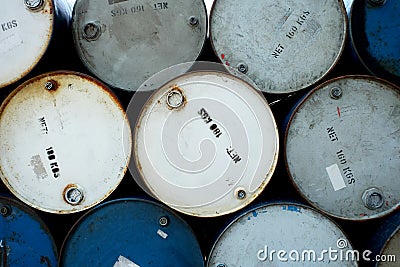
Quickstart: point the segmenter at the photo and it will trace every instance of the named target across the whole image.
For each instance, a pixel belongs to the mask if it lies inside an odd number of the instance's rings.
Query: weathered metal
[[[399,208],[400,184],[398,177],[400,170],[400,91],[398,87],[383,80],[367,76],[349,76],[334,79],[323,84],[310,92],[297,106],[292,115],[286,131],[285,142],[285,159],[289,174],[296,188],[312,205],[333,216],[344,219],[353,220],[364,220],[381,217]]]
[[[274,117],[264,97],[249,84],[238,78],[227,73],[212,71],[194,71],[171,80],[159,88],[147,101],[136,123],[134,152],[136,166],[140,175],[136,179],[146,192],[178,211],[195,216],[210,217],[231,213],[249,204],[260,194],[268,183],[276,167],[279,148],[278,133]]]
[[[43,74],[27,81],[14,90],[3,103],[0,109],[0,177],[11,192],[24,202],[35,208],[52,213],[72,213],[92,207],[106,198],[116,188],[126,172],[131,152],[131,136],[129,124],[124,111],[117,99],[107,87],[98,81],[88,76],[73,72],[62,71]]]
[[[177,215],[170,210],[161,205],[151,201],[131,198],[127,199],[118,199],[100,205],[86,213],[72,228],[63,245],[60,258],[60,266],[112,266],[116,267],[129,266],[135,267],[140,266],[166,266],[170,267],[185,266],[204,266],[203,257],[195,235],[189,226]]]

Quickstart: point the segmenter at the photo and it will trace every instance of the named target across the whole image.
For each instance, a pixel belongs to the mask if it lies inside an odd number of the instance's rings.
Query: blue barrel
[[[4,267],[23,266],[57,266],[58,262],[57,249],[53,238],[45,224],[36,213],[26,206],[14,200],[1,196],[0,198],[0,266]]]
[[[117,267],[124,266],[144,267],[153,266],[175,267],[182,266],[204,266],[204,262],[198,241],[190,227],[179,217],[168,209],[154,202],[138,199],[130,198],[128,199],[117,199],[98,206],[81,217],[73,227],[65,240],[61,251],[60,266],[97,266]]]
[[[400,1],[396,0],[354,0],[350,16],[350,33],[352,45],[359,59],[363,64],[372,74],[385,79],[396,82],[400,82],[400,38],[398,38],[400,31]]]

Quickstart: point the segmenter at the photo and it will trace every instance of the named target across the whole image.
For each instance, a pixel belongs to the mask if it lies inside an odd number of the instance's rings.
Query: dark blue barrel
[[[74,225],[64,243],[61,251],[60,266],[97,266],[131,266],[138,267],[158,266],[168,267],[191,266],[195,267],[204,265],[203,257],[197,239],[189,226],[179,217],[168,209],[154,202],[138,199],[128,198],[130,199],[117,199],[98,206],[87,213]]]
[[[400,40],[399,36],[400,30],[400,1],[396,0],[354,0],[350,16],[350,33],[352,45],[359,59],[368,70],[373,74],[379,77],[398,83],[400,80]]]
[[[23,266],[57,266],[57,249],[52,236],[43,221],[28,207],[14,200],[1,196],[0,198],[0,266],[4,267]]]

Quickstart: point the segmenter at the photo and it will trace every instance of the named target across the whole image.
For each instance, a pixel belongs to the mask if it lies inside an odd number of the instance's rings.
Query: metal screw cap
[[[47,90],[51,90],[55,87],[54,86],[53,82],[49,81],[45,83],[45,87]]]
[[[89,22],[84,26],[83,33],[83,38],[87,40],[88,41],[93,41],[98,39],[101,34],[101,27],[99,23],[95,22]]]
[[[331,98],[336,100],[341,98],[343,94],[343,92],[341,88],[337,87],[332,87],[334,88],[331,88],[330,92],[330,96]]]
[[[83,200],[84,196],[82,190],[77,187],[78,186],[73,185],[69,185],[65,191],[64,196],[65,201],[69,204],[72,205],[78,205]]]
[[[242,200],[246,198],[246,194],[245,190],[241,189],[239,189],[235,192],[237,192],[236,195],[238,199]]]
[[[9,205],[5,205],[1,207],[0,210],[0,214],[4,217],[6,217],[10,215],[11,213],[11,207],[7,206]]]
[[[164,216],[160,218],[159,221],[160,226],[164,226],[163,227],[167,226],[169,222],[168,217]]]
[[[197,26],[199,23],[199,19],[197,17],[193,16],[192,16],[190,17],[189,18],[189,24],[192,26]]]
[[[365,207],[366,207],[369,209],[374,210],[379,208],[383,206],[384,202],[384,197],[382,193],[379,189],[375,188],[369,188],[371,189],[367,189],[363,194],[362,199]]]
[[[240,72],[245,74],[246,72],[247,74],[248,68],[247,64],[243,63],[239,63],[237,67]]]
[[[25,6],[31,10],[37,10],[43,6],[44,4],[44,0],[24,0],[24,2]]]
[[[172,90],[168,92],[166,101],[168,106],[171,108],[178,108],[183,105],[184,101],[184,97],[182,93],[180,91],[176,90]]]
[[[226,267],[226,265],[222,263],[220,263],[215,266],[217,267]]]

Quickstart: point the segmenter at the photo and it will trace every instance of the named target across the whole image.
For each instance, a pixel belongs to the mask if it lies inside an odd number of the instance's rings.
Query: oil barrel
[[[204,260],[196,237],[190,227],[177,215],[167,208],[155,202],[147,200],[134,198],[118,199],[99,205],[82,216],[72,228],[63,245],[60,258],[60,267],[77,266],[106,266],[123,267],[160,266],[170,267],[189,266],[204,267]]]
[[[400,80],[400,41],[398,37],[400,19],[398,15],[400,11],[400,2],[395,0],[355,0],[352,7],[350,18],[350,34],[352,46],[358,59],[371,74],[390,81],[399,84]]]
[[[9,95],[0,108],[0,177],[9,190],[22,201],[35,208],[49,213],[73,213],[92,207],[106,198],[118,185],[126,172],[131,152],[131,136],[129,124],[125,113],[118,100],[106,86],[93,78],[76,72],[60,71],[43,74],[31,79],[22,84]]]
[[[201,52],[207,33],[207,15],[203,0],[188,1],[180,0],[151,1],[145,0],[140,2],[132,0],[78,0],[75,5],[73,13],[73,35],[77,51],[84,65],[95,75],[100,79],[115,88],[131,91],[136,91],[142,83],[154,74],[173,65],[196,60]]]
[[[20,202],[4,196],[0,196],[0,265],[5,267],[12,266],[57,266],[58,262],[58,252],[53,237],[45,224],[41,219],[31,208]]]
[[[249,76],[262,91],[269,93],[289,93],[306,88],[325,77],[335,65],[339,59],[344,49],[347,32],[347,18],[343,1],[332,0],[326,1],[303,0],[277,1],[272,0],[262,1],[253,0],[248,1],[216,0],[211,11],[210,28],[210,37],[213,48],[222,63],[235,68]]]
[[[300,193],[309,203],[332,216],[343,219],[359,221],[381,217],[399,208],[400,184],[397,175],[400,171],[400,92],[398,87],[384,80],[368,76],[355,75],[336,78],[321,85],[310,92],[296,107],[291,117],[286,131],[284,152],[287,169],[293,183]]]
[[[18,81],[30,73],[39,62],[43,65],[48,64],[42,61],[52,61],[52,65],[67,61],[67,57],[61,56],[67,54],[72,55],[68,49],[69,40],[68,35],[62,37],[61,34],[69,33],[67,29],[72,15],[72,3],[65,0],[19,0],[17,1],[7,1],[3,3],[0,14],[0,88],[7,86]],[[48,54],[49,50],[53,50],[52,55]],[[59,64],[61,67],[66,65]],[[70,39],[72,42],[72,34]]]
[[[233,212],[246,206],[260,194],[269,182],[276,167],[279,148],[278,132],[274,117],[263,95],[247,82],[227,72],[207,70],[187,73],[166,82],[150,96],[139,114],[134,133],[134,166],[138,171],[138,175],[132,175],[147,193],[174,209],[189,215],[203,217],[214,217]]]
[[[263,203],[244,212],[230,222],[217,239],[210,253],[207,264],[208,267],[261,266],[326,266],[357,266],[356,255],[351,244],[345,234],[334,221],[310,207],[300,204],[296,204],[289,202],[277,202],[275,203]]]

